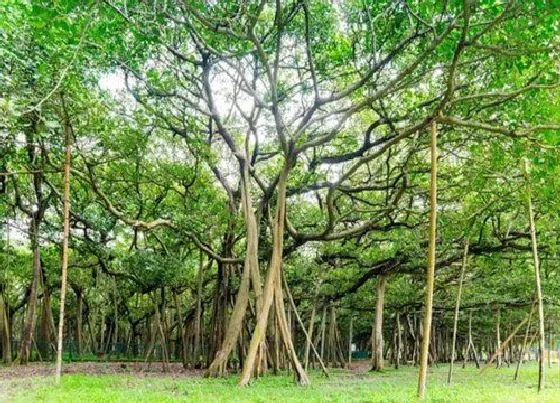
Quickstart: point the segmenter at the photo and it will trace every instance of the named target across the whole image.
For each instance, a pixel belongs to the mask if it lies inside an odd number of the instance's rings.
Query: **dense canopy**
[[[238,371],[240,386],[269,370],[292,369],[297,383],[307,384],[310,365],[345,367],[350,359],[371,357],[373,369],[383,369],[383,361],[421,364],[472,358],[513,362],[523,353],[523,333],[536,334],[542,362],[555,346],[559,328],[560,146],[560,4],[555,1],[486,0],[412,1],[326,0],[152,0],[56,1],[0,0],[0,350],[4,362],[54,359],[63,334],[63,352],[84,359],[114,355],[167,362],[176,361],[214,377]]]

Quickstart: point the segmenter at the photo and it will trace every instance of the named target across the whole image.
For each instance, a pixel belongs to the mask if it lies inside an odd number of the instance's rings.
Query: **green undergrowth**
[[[398,370],[390,369],[380,373],[333,370],[329,378],[324,378],[319,371],[310,372],[311,385],[306,387],[295,386],[290,375],[262,377],[243,390],[236,386],[237,377],[233,376],[223,379],[209,379],[181,377],[153,377],[141,378],[128,375],[100,375],[74,374],[64,376],[60,386],[54,385],[54,379],[47,377],[35,377],[11,380],[0,380],[0,400],[11,402],[105,402],[173,402],[178,401],[211,402],[404,402],[415,401],[417,370],[413,367],[405,367]],[[475,368],[457,368],[452,386],[446,384],[447,364],[430,369],[428,381],[428,395],[426,400],[430,402],[560,402],[560,387],[558,366],[548,370],[545,390],[537,394],[537,367],[533,363],[523,366],[519,381],[513,382],[514,368],[489,369],[481,375]]]

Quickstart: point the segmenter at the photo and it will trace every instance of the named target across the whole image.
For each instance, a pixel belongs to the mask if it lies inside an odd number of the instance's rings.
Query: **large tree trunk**
[[[247,230],[246,253],[242,278],[234,308],[228,324],[225,338],[220,349],[208,369],[205,376],[215,377],[223,374],[228,358],[236,344],[240,334],[247,309],[249,298],[249,289],[251,274],[258,270],[258,229],[255,214],[251,202],[248,167],[246,165],[243,170],[242,181],[242,200],[243,210]],[[259,340],[259,350],[261,347],[262,340]]]
[[[18,359],[21,364],[26,364],[30,358],[32,338],[32,333],[35,328],[36,318],[36,309],[38,292],[41,276],[40,245],[39,247],[37,236],[37,225],[35,224],[35,220],[32,219],[31,228],[31,240],[33,247],[33,275],[30,293],[27,306],[26,316],[22,331],[21,346]]]
[[[43,296],[41,306],[41,311],[39,329],[39,340],[35,340],[36,343],[41,355],[42,359],[50,361],[52,352],[54,352],[55,334],[54,319],[52,314],[51,299],[51,289],[47,286],[43,285]]]
[[[423,400],[425,396],[427,370],[430,338],[430,333],[432,322],[433,295],[434,289],[436,243],[437,217],[437,137],[436,122],[432,120],[431,129],[431,201],[428,256],[428,263],[426,279],[425,302],[423,324],[423,336],[420,354],[420,364],[418,384],[418,399]]]
[[[288,175],[290,167],[290,161],[286,161],[286,164],[279,178],[277,200],[276,214],[274,218],[272,234],[273,234],[273,247],[272,254],[265,282],[263,296],[263,305],[262,310],[258,316],[256,325],[252,336],[239,383],[240,387],[248,385],[255,363],[257,356],[258,350],[264,338],[269,312],[276,294],[281,294],[277,296],[276,305],[276,309],[284,309],[281,291],[281,270],[284,240],[284,225],[286,206],[286,190]],[[291,338],[286,323],[279,323],[284,345],[292,361],[296,377],[298,383],[303,385],[310,383],[295,354],[295,351],[290,350]],[[277,317],[280,321],[285,322],[285,311],[275,313]]]
[[[372,371],[382,371],[384,366],[383,359],[383,320],[384,298],[385,294],[386,278],[384,275],[380,275],[378,279],[376,291],[377,295],[375,323],[374,336],[372,346]]]
[[[8,318],[8,307],[4,300],[3,294],[3,290],[0,289],[0,343],[2,351],[2,360],[4,364],[10,364],[12,360],[11,341],[10,326]]]

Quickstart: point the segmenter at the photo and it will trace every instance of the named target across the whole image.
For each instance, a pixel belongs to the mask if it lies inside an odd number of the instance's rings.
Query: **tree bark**
[[[400,360],[401,346],[402,342],[401,333],[400,312],[397,311],[395,315],[395,330],[396,334],[395,341],[395,351],[394,355],[395,363],[395,369],[399,370]]]
[[[55,374],[55,382],[59,385],[61,376],[62,366],[63,335],[64,331],[65,304],[67,287],[68,255],[69,234],[70,196],[70,176],[71,154],[71,132],[70,123],[66,116],[64,125],[65,141],[65,154],[63,180],[63,224],[62,247],[61,276],[60,305],[58,335],[57,360]]]
[[[384,301],[386,282],[386,278],[384,275],[380,275],[378,279],[376,291],[376,306],[375,327],[372,348],[372,371],[382,371],[384,366],[383,359],[383,317]]]
[[[294,301],[292,296],[289,290],[286,278],[283,275],[283,282],[286,293],[291,306],[294,312],[295,317],[301,328],[303,332],[306,339],[306,346],[310,345],[321,366],[323,372],[326,377],[330,376],[321,358],[311,340],[311,335],[306,332],[304,324],[298,312],[297,313],[297,308]],[[351,334],[350,337],[351,340]]]
[[[34,219],[32,219],[31,228],[31,240],[33,247],[33,275],[30,293],[27,305],[27,311],[22,333],[21,347],[18,359],[21,364],[26,364],[30,358],[33,328],[35,328],[36,316],[35,312],[36,310],[38,291],[41,274],[40,249],[37,237],[37,227]]]
[[[205,374],[205,376],[217,377],[219,375],[223,375],[225,365],[231,352],[236,344],[241,331],[243,322],[247,309],[249,298],[249,289],[251,274],[253,270],[258,270],[258,231],[255,214],[253,210],[249,189],[249,179],[248,166],[244,166],[242,178],[242,202],[247,232],[247,239],[246,254],[243,273],[237,297],[233,311],[229,321],[224,341],[220,349]]]
[[[489,359],[485,366],[480,370],[480,373],[484,372],[492,363],[497,356],[503,351],[504,347],[508,345],[508,344],[511,340],[517,333],[522,326],[526,323],[527,323],[529,318],[529,313],[528,316],[516,326],[516,327],[504,341],[497,345],[497,347],[495,351]]]
[[[453,369],[455,357],[456,344],[457,326],[460,308],[462,289],[463,285],[464,273],[467,265],[469,245],[469,241],[467,238],[465,241],[462,264],[461,269],[459,283],[459,287],[457,293],[456,303],[455,308],[452,341],[451,349],[450,364],[447,382],[450,384],[452,380]]]
[[[4,300],[3,294],[3,290],[0,290],[0,336],[1,340],[0,341],[2,348],[2,359],[3,363],[7,364],[11,364],[12,359],[11,342],[10,328],[8,318],[8,309],[7,305]]]
[[[538,255],[538,251],[536,235],[536,227],[534,217],[530,185],[529,174],[528,160],[525,158],[524,171],[526,179],[527,191],[527,205],[530,227],[532,252],[535,274],[535,282],[538,305],[539,340],[539,365],[538,388],[538,392],[545,388],[545,371],[544,360],[545,338],[544,313],[543,300],[540,275],[540,264]]]
[[[273,245],[272,254],[265,282],[263,296],[263,308],[259,316],[252,336],[239,383],[239,387],[248,385],[258,352],[259,347],[264,337],[269,312],[275,297],[275,293],[281,293],[281,287],[280,279],[284,240],[284,226],[286,207],[286,191],[288,176],[291,162],[287,160],[280,176],[277,187],[278,191],[276,212],[273,224]],[[291,356],[298,383],[304,385],[309,383],[308,378],[295,355],[295,351],[287,351]],[[286,333],[285,323],[279,323],[285,347],[288,350],[292,340],[286,340],[286,337],[290,338],[290,335]],[[276,298],[276,309],[284,309],[281,294]],[[285,312],[277,312],[276,315],[280,320],[285,319]]]
[[[82,354],[83,350],[83,294],[81,290],[77,290],[76,294],[77,302],[77,312],[76,316],[77,322],[76,334],[77,344],[77,348],[78,354]]]
[[[321,323],[320,334],[320,352],[321,358],[324,362],[325,358],[325,353],[324,355],[325,349],[325,342],[326,322],[326,311],[327,309],[326,304],[323,308]]]
[[[311,314],[310,316],[308,330],[307,332],[308,336],[306,340],[304,356],[304,368],[307,372],[308,367],[310,347],[312,343],[312,341],[316,311],[317,300],[318,296],[320,290],[321,280],[319,279],[316,284],[315,294],[314,296]]]
[[[352,360],[352,353],[353,325],[353,316],[351,313],[350,318],[349,328],[348,341],[348,368],[350,369],[351,364]]]
[[[426,280],[425,303],[423,326],[424,330],[420,355],[420,364],[418,384],[418,398],[422,401],[425,397],[426,381],[431,327],[432,321],[433,294],[434,288],[436,243],[437,217],[437,137],[436,122],[432,120],[431,127],[431,203],[430,219],[429,238],[428,261]]]
[[[498,307],[496,315],[496,343],[498,347],[497,352],[497,368],[501,368],[502,366],[502,351],[499,347],[501,344],[500,323],[501,316],[501,312],[500,307]]]
[[[194,333],[194,347],[193,360],[195,369],[200,369],[202,365],[200,344],[201,342],[202,302],[203,272],[204,262],[203,260],[204,256],[202,251],[200,251],[198,278],[197,297],[195,314]]]
[[[523,343],[521,348],[520,349],[514,377],[514,381],[517,381],[518,379],[521,362],[522,362],[524,353],[526,349],[530,329],[531,325],[531,321],[534,308],[534,304],[529,314],[529,318],[528,318],[526,330]]]

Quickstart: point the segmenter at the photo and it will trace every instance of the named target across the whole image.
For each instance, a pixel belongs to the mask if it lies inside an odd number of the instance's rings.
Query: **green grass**
[[[382,373],[363,373],[334,370],[330,378],[324,379],[318,371],[310,374],[312,385],[307,387],[295,387],[290,376],[266,376],[256,381],[247,389],[239,389],[236,385],[237,377],[233,376],[225,379],[175,378],[152,377],[139,378],[128,375],[64,375],[61,386],[55,386],[53,378],[39,377],[0,381],[0,401],[19,402],[104,402],[164,402],[185,401],[208,402],[404,402],[415,401],[417,370],[408,366],[397,371],[389,369]],[[512,381],[514,368],[489,369],[482,376],[473,368],[457,368],[453,385],[446,385],[447,365],[442,365],[429,371],[427,401],[434,402],[472,401],[481,402],[560,402],[559,372],[557,366],[548,370],[546,390],[536,394],[537,367],[533,364],[526,364],[522,369],[519,381]]]

